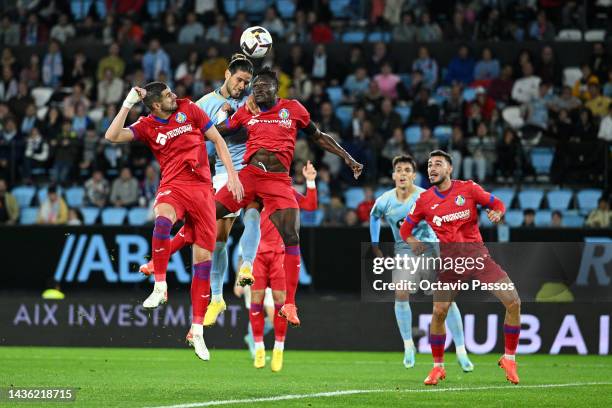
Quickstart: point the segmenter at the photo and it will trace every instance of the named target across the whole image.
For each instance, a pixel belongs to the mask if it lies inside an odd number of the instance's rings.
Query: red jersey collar
[[[447,197],[452,190],[455,183],[455,180],[451,180],[451,185],[449,189],[444,193],[440,192],[440,191],[437,186],[434,186],[434,193],[439,197],[443,199]]]

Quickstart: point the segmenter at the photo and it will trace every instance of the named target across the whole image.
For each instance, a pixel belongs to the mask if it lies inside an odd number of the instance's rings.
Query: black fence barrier
[[[190,324],[189,298],[186,291],[170,291],[168,304],[149,314],[142,309],[141,302],[148,292],[99,292],[70,297],[62,301],[46,301],[37,297],[8,294],[0,298],[0,346],[147,347],[184,347],[184,338]],[[298,296],[302,326],[299,330],[290,329],[287,338],[287,349],[327,350],[398,351],[398,364],[403,344],[397,328],[392,304],[360,302],[357,296],[307,296]],[[526,303],[522,309],[522,331],[518,352],[554,354],[563,353],[608,355],[610,348],[610,313],[612,304],[546,304]],[[491,303],[485,304],[463,303],[459,301],[459,306],[463,315],[466,347],[471,353],[503,352],[503,306]],[[244,348],[243,338],[247,328],[248,316],[242,301],[228,298],[228,308],[220,317],[216,326],[205,330],[206,341],[213,354],[215,348]],[[414,303],[413,308],[413,324],[427,333],[431,317],[431,303]],[[426,335],[415,341],[419,351],[425,353],[431,352]],[[245,350],[245,365],[249,356]],[[272,336],[265,341],[272,342]]]
[[[2,262],[0,277],[0,289],[42,290],[54,280],[60,283],[63,289],[150,288],[151,283],[138,272],[138,266],[149,258],[151,227],[33,227],[0,227],[0,255]],[[361,256],[362,244],[369,241],[368,228],[303,228],[301,232],[301,245],[303,273],[301,283],[309,283],[313,289],[349,293],[359,293],[361,289]],[[567,242],[582,243],[593,238],[601,240],[612,238],[612,230],[564,229],[519,229],[511,229],[511,241],[516,242]],[[168,270],[168,280],[170,287],[183,287],[191,281],[191,263],[189,250],[185,247],[180,254],[176,254],[171,258]],[[602,266],[589,272],[588,282],[608,290],[612,289],[610,268],[612,264],[612,254],[605,250],[612,244],[601,244],[592,254]],[[239,258],[238,243],[242,230],[234,227],[228,244],[230,260],[228,281],[232,282]],[[496,241],[498,232],[493,228],[483,228],[484,241]],[[380,241],[391,241],[391,232],[383,228]]]

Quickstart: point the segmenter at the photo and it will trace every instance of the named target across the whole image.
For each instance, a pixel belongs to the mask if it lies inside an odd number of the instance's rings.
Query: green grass
[[[452,406],[556,406],[588,406],[595,407],[612,406],[612,357],[563,355],[559,356],[537,355],[519,356],[520,387],[506,383],[502,370],[496,366],[497,355],[472,356],[476,368],[473,373],[465,374],[461,372],[452,353],[447,356],[447,380],[435,388],[423,387],[422,382],[430,367],[431,356],[419,354],[416,367],[407,371],[401,364],[402,353],[336,352],[309,352],[288,350],[285,354],[285,367],[281,373],[272,373],[267,365],[263,370],[254,370],[247,351],[225,350],[211,350],[212,361],[203,363],[188,349],[136,349],[0,347],[0,387],[74,387],[79,388],[76,403],[47,403],[53,407],[144,407],[236,399],[263,398],[291,394],[308,394],[346,390],[388,390],[381,392],[264,402],[236,403],[228,406],[287,407],[333,407]],[[581,385],[555,388],[529,388],[535,385],[581,383]],[[44,404],[16,403],[17,407],[40,406]],[[6,400],[0,400],[0,406],[7,406]],[[593,382],[606,384],[592,385],[582,384]],[[492,389],[473,389],[480,387],[497,387]]]

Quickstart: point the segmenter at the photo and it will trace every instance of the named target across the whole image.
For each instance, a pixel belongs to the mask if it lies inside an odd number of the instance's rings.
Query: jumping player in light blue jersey
[[[246,56],[239,54],[234,54],[225,72],[225,81],[219,88],[205,95],[196,102],[197,106],[201,108],[216,125],[225,121],[229,111],[235,111],[240,107],[245,104],[248,97],[248,89],[253,73],[253,66]],[[214,325],[219,314],[227,308],[223,296],[223,284],[224,274],[228,264],[228,256],[226,248],[226,243],[235,219],[241,214],[239,210],[217,221],[217,232],[215,248],[213,254],[210,280],[211,284],[211,299],[205,315],[203,325],[208,326]],[[260,240],[260,216],[257,208],[247,207],[243,219],[244,227],[243,238],[240,242],[243,262],[238,275],[238,280],[248,284],[252,283],[252,267]],[[243,157],[246,150],[245,146],[247,135],[245,130],[240,130],[223,137],[229,150],[234,167],[238,172],[243,166]],[[215,161],[215,174],[213,178],[213,186],[216,192],[227,183],[227,172],[218,156]],[[172,241],[171,251],[174,252],[187,244],[180,230]],[[153,273],[153,266],[151,262],[140,267],[140,271],[146,275]],[[252,207],[257,207],[256,202]]]
[[[381,221],[384,218],[391,228],[395,243],[394,248],[395,254],[413,256],[410,245],[406,244],[400,235],[400,227],[406,216],[417,199],[424,189],[413,184],[416,177],[416,163],[412,157],[405,155],[393,158],[393,170],[392,177],[395,183],[395,188],[386,192],[377,199],[371,211],[370,222],[370,232],[373,251],[376,257],[384,256],[378,245],[379,241]],[[416,350],[412,336],[412,314],[409,301],[410,291],[406,290],[395,290],[395,313],[398,327],[404,343],[404,367],[409,368],[414,367]],[[446,322],[454,340],[459,364],[464,371],[468,372],[473,370],[473,365],[469,359],[465,348],[462,318],[457,305],[453,302],[448,314]],[[425,256],[435,256],[439,251],[436,234],[426,222],[420,222],[412,232],[420,241],[429,243]],[[414,282],[417,288],[420,281],[424,279],[435,279],[435,272],[421,268],[417,271],[397,270],[393,271],[393,282],[405,281]]]

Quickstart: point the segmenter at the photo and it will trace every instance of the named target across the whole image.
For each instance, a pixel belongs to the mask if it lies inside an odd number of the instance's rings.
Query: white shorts
[[[274,308],[274,302],[272,294],[272,289],[268,287],[265,290],[264,301],[263,303],[265,308]],[[244,286],[244,295],[243,295],[245,302],[246,309],[250,309],[251,301],[251,290],[250,286]]]
[[[221,173],[219,174],[215,174],[212,179],[213,183],[213,187],[216,193],[224,186],[227,184],[228,178],[228,174],[226,173]],[[233,213],[228,214],[222,218],[235,218],[239,216],[241,212],[241,208],[239,210]]]

